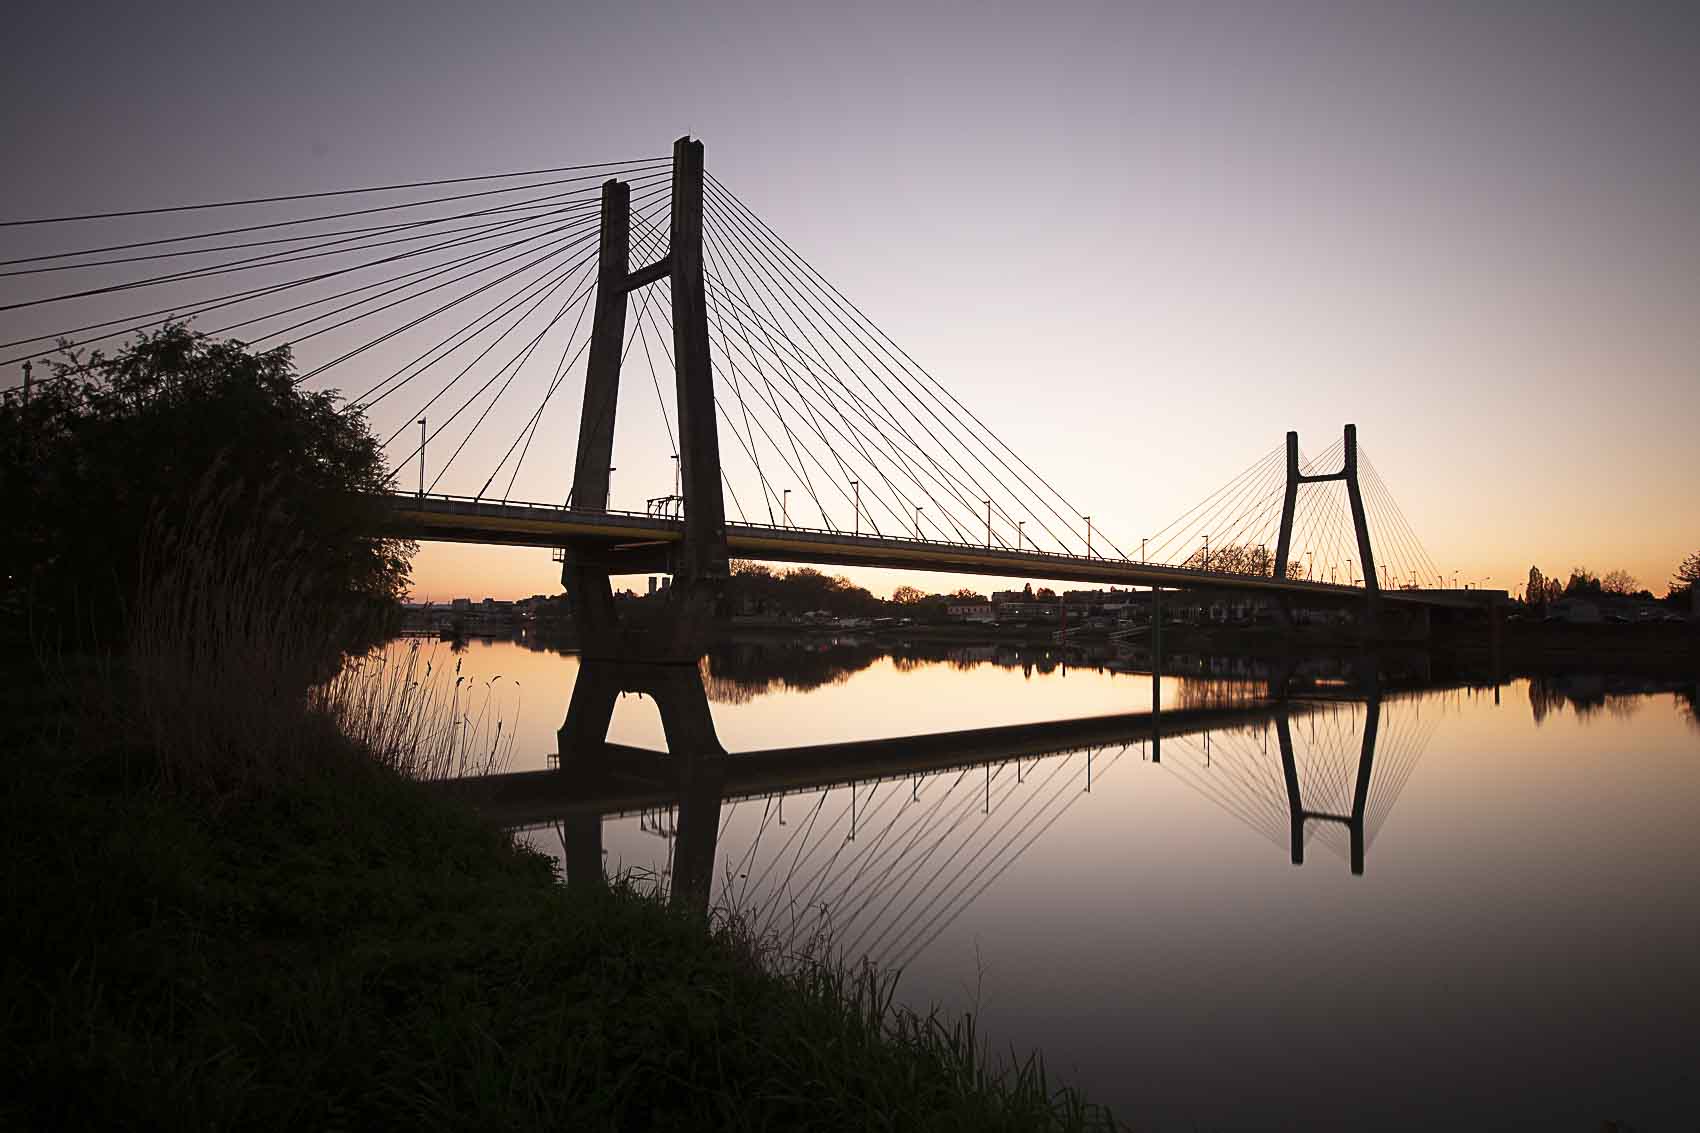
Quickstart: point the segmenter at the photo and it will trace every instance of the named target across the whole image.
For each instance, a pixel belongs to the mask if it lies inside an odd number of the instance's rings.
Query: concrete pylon
[[[1365,625],[1370,629],[1379,626],[1382,602],[1380,586],[1359,479],[1357,432],[1355,424],[1345,424],[1343,434],[1343,465],[1338,473],[1307,475],[1300,472],[1298,437],[1296,430],[1286,434],[1286,482],[1282,516],[1273,571],[1275,578],[1287,578],[1299,485],[1336,481],[1345,481],[1366,594]]]
[[[582,650],[601,659],[693,663],[701,650],[729,571],[705,293],[703,253],[703,144],[686,136],[676,140],[673,155],[669,251],[653,263],[632,271],[629,264],[630,187],[616,178],[603,184],[596,301],[570,504],[575,510],[601,511],[608,507],[621,365],[625,344],[627,298],[632,292],[665,279],[671,288],[684,533],[680,543],[633,552],[610,551],[591,546],[564,548],[562,582],[572,602]],[[622,618],[613,601],[610,575],[663,569],[674,576],[661,613],[638,625]]]

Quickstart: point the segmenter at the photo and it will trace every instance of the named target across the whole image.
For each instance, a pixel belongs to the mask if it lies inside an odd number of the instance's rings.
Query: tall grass
[[[253,491],[238,482],[218,486],[211,474],[179,514],[157,510],[144,531],[137,591],[126,613],[127,651],[112,681],[114,710],[106,718],[153,752],[167,786],[216,796],[261,791],[359,759],[420,779],[487,771],[505,764],[513,743],[513,727],[494,710],[493,682],[477,681],[436,660],[434,651],[377,649],[347,661],[342,649],[360,630],[345,607],[326,599],[314,556],[266,490]]]
[[[516,729],[498,710],[496,687],[503,677],[482,680],[463,673],[459,657],[450,667],[434,645],[425,648],[417,640],[381,647],[347,662],[335,678],[313,689],[309,702],[313,711],[329,721],[368,758],[411,778],[426,780],[492,773],[505,767],[512,753]]]

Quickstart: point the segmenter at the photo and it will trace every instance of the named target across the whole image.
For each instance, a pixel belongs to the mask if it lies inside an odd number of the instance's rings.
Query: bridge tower
[[[621,659],[695,659],[703,632],[729,572],[705,291],[703,255],[703,144],[686,136],[676,140],[673,155],[669,248],[658,260],[634,271],[629,268],[630,186],[615,178],[603,184],[596,298],[570,506],[578,510],[604,510],[608,503],[628,295],[665,278],[671,291],[684,538],[658,561],[656,547],[614,551],[567,547],[561,579],[572,600],[586,654]],[[645,627],[620,625],[614,613],[609,575],[660,570],[673,574],[666,616]]]
[[[1358,473],[1357,431],[1355,424],[1346,424],[1344,428],[1342,469],[1336,473],[1307,475],[1300,472],[1298,433],[1290,430],[1286,436],[1286,486],[1274,570],[1275,578],[1286,578],[1289,565],[1298,489],[1303,484],[1345,481],[1366,591],[1366,626],[1373,627],[1379,624],[1381,608],[1381,591],[1371,544]]]
[[[628,183],[612,178],[602,186],[597,288],[570,506],[583,512],[607,509],[628,297],[639,289],[667,279],[671,293],[683,530],[681,543],[632,546],[589,544],[564,548],[562,581],[572,604],[580,640],[581,664],[559,740],[562,766],[600,763],[607,750],[607,730],[616,701],[624,691],[651,695],[660,710],[670,754],[690,765],[723,755],[696,666],[729,571],[705,289],[703,249],[704,158],[702,142],[680,137],[673,150],[669,247],[657,261],[632,271],[629,264],[631,193]],[[611,574],[669,572],[674,580],[661,603],[648,603],[641,618],[616,611],[610,580]]]

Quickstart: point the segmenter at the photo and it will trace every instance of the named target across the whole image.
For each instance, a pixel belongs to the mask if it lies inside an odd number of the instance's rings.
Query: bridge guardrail
[[[820,528],[791,524],[760,523],[743,520],[737,525],[745,529],[778,533],[797,533],[840,537],[847,539],[874,539],[911,545],[918,548],[933,547],[994,552],[1027,559],[1034,557],[1074,562],[1096,560],[1107,564],[1184,571],[1191,576],[1204,576],[1232,580],[1253,577],[1273,578],[1269,575],[1252,576],[1237,572],[1215,571],[1166,563],[1095,554],[1088,555],[1034,548],[1012,548],[1002,544],[994,546],[957,540],[888,535],[880,532],[859,535],[831,528]],[[520,508],[587,516],[610,516],[643,521],[672,528],[683,528],[684,519],[625,509],[588,509],[526,501],[496,500],[486,497],[439,493],[395,492],[387,495],[394,502],[436,500],[468,504],[493,509]],[[1360,586],[1287,578],[1287,583],[1324,593],[1360,593],[1366,588]],[[1398,590],[1383,592],[1397,596]]]

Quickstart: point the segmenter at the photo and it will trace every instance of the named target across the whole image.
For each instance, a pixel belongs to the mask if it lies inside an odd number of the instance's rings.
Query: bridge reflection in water
[[[1183,682],[1178,707],[1148,712],[725,755],[713,733],[702,671],[694,666],[672,666],[663,680],[649,666],[642,693],[656,698],[668,739],[668,753],[603,742],[606,712],[633,677],[614,662],[584,661],[575,687],[573,713],[561,733],[562,768],[464,779],[443,786],[508,827],[557,834],[571,885],[604,881],[603,823],[636,816],[642,828],[667,840],[666,864],[657,880],[678,904],[736,909],[758,932],[805,939],[828,928],[836,948],[901,966],[916,955],[1073,808],[1089,804],[1095,784],[1145,763],[1149,773],[1172,775],[1303,864],[1309,844],[1320,841],[1361,875],[1370,848],[1420,759],[1438,718],[1409,689],[1389,689],[1373,657],[1314,682],[1283,668],[1263,681]]]

